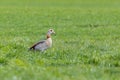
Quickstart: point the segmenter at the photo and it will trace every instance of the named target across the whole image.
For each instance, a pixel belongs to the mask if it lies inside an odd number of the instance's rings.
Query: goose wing
[[[45,43],[46,40],[42,40],[44,41],[41,41],[35,44],[28,49],[31,50],[33,49],[34,50],[36,46],[41,44]]]

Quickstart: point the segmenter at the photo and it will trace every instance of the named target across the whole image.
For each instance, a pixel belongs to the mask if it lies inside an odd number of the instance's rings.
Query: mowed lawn
[[[22,0],[21,1],[15,0],[1,0],[0,3],[0,80],[120,80],[120,9],[119,0],[114,1],[114,0],[99,1],[93,0],[79,0],[71,1],[64,0],[58,1],[52,0],[46,1],[32,0],[28,1]],[[28,51],[29,47],[38,41],[46,38],[46,33],[50,28],[54,29],[57,34],[53,35],[52,34],[53,44],[52,48],[48,49],[44,53],[37,51],[36,52],[32,51]]]

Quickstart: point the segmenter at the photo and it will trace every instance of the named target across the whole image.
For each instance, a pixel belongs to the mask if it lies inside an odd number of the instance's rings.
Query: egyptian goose
[[[30,47],[29,50],[37,50],[42,51],[46,50],[46,49],[51,47],[52,45],[51,33],[52,34],[54,34],[55,33],[53,29],[49,29],[46,36],[47,36],[47,39],[39,42]]]

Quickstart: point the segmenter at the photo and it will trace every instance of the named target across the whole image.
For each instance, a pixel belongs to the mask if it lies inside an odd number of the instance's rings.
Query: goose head
[[[53,29],[49,29],[47,33],[47,39],[50,38],[51,38],[51,34],[55,34],[55,33]]]
[[[47,34],[51,35],[49,34],[55,34],[54,30],[53,29],[49,29]]]

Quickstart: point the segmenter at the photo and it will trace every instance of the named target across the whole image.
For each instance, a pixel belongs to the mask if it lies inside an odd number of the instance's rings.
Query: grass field
[[[119,0],[99,0],[101,1],[95,0],[68,0],[70,1],[64,0],[57,1],[55,0],[46,0],[41,1],[37,0],[32,0],[28,1],[22,0],[1,0],[0,3],[0,80],[120,80],[120,22],[120,9]],[[53,46],[44,53],[38,52],[28,51],[28,49],[31,45],[40,40],[45,38],[46,32],[49,28],[53,28],[57,34],[52,36],[53,42]]]

